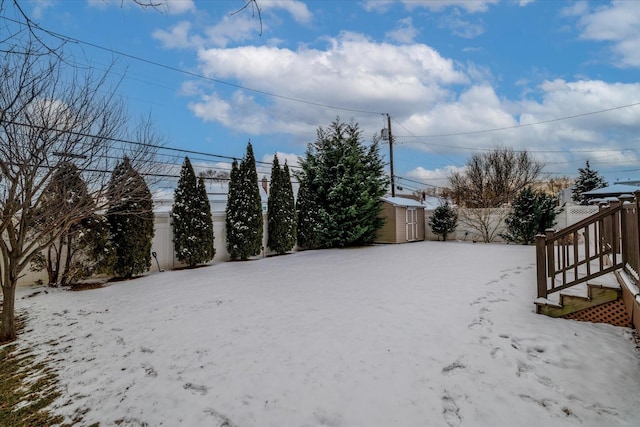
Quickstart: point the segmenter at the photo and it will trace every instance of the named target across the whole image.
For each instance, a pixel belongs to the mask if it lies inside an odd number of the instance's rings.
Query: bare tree
[[[21,5],[24,2],[17,0],[0,0],[0,12],[4,12],[7,8],[7,4],[12,5],[15,11],[16,21],[19,25],[17,31],[25,30],[30,33],[30,36],[44,47],[49,53],[58,54],[63,44],[67,43],[69,40],[64,36],[44,28],[34,21]],[[120,0],[120,5],[123,6],[128,3],[136,5],[144,9],[153,9],[162,12],[164,8],[168,6],[169,0]],[[260,27],[260,35],[262,35],[263,28],[262,21],[262,12],[257,0],[242,0],[242,5],[231,14],[234,15],[250,9],[253,16],[257,16]],[[16,36],[15,27],[10,31],[6,33],[12,36]]]
[[[541,174],[544,164],[531,158],[527,151],[517,152],[510,148],[503,147],[487,152],[472,155],[463,171],[452,173],[449,178],[450,186],[450,195],[457,205],[472,208],[495,208],[511,202],[521,190],[535,182]]]
[[[571,187],[575,183],[572,179],[567,176],[560,176],[562,177],[552,178],[542,183],[541,190],[548,194],[553,196],[557,196],[561,191]]]
[[[14,315],[15,291],[18,279],[34,258],[54,243],[78,221],[106,208],[106,192],[111,172],[115,164],[126,154],[136,165],[149,165],[155,152],[154,135],[147,122],[138,129],[137,142],[127,143],[127,116],[123,104],[116,96],[114,87],[108,87],[106,74],[97,76],[89,72],[81,75],[78,69],[67,67],[60,55],[52,55],[39,42],[31,40],[21,43],[15,39],[0,40],[0,264],[1,271],[0,280],[3,294],[0,341],[7,341],[16,338]],[[74,164],[84,181],[92,203],[66,204],[63,209],[54,205],[47,207],[47,187],[56,171],[70,163]]]
[[[459,222],[471,235],[471,239],[475,241],[480,240],[485,243],[489,243],[495,240],[505,228],[504,222],[510,210],[502,208],[461,208],[458,212],[458,218]]]
[[[220,170],[208,169],[201,172],[197,175],[206,180],[210,180],[216,182],[228,182],[230,179],[230,174],[228,171]]]

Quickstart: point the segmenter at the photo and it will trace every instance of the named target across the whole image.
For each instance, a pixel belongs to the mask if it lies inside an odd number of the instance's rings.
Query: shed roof
[[[426,206],[422,203],[413,199],[403,197],[399,197],[383,197],[382,200],[391,204],[395,206],[414,207],[418,207],[425,208]]]

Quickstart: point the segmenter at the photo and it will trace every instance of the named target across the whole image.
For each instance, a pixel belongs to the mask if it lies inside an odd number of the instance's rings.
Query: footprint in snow
[[[443,375],[447,375],[451,374],[460,369],[465,369],[466,365],[462,362],[460,357],[459,359],[448,365],[442,368],[441,372]]]
[[[460,410],[455,401],[453,397],[451,397],[445,390],[445,394],[441,398],[443,409],[443,417],[448,426],[453,427],[457,427],[461,425],[462,419],[460,415]]]
[[[207,387],[203,385],[198,385],[190,383],[185,383],[182,387],[186,390],[190,390],[198,393],[202,395],[206,395],[208,392],[208,387]]]
[[[491,350],[490,354],[493,359],[500,359],[504,358],[504,354],[503,350],[497,347],[496,347]]]
[[[207,414],[213,417],[215,422],[216,422],[215,427],[236,427],[236,425],[226,416],[211,408],[208,408],[203,411]]]
[[[157,377],[157,371],[151,365],[147,363],[143,363],[142,366],[142,367],[145,371],[145,375],[148,377]]]

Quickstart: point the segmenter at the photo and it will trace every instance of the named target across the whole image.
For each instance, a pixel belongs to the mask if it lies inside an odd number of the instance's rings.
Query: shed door
[[[417,236],[417,209],[409,207],[406,210],[406,237],[407,241],[416,240]]]

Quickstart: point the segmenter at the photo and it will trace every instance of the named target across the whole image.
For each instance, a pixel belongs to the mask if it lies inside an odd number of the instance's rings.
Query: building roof
[[[426,208],[426,205],[420,202],[410,198],[401,197],[395,196],[397,197],[383,197],[382,200],[396,206],[413,207],[417,207]]]
[[[632,194],[635,192],[640,190],[640,186],[636,185],[620,184],[614,184],[598,189],[589,191],[583,193],[583,195],[590,196],[599,197],[618,196],[624,194]]]

